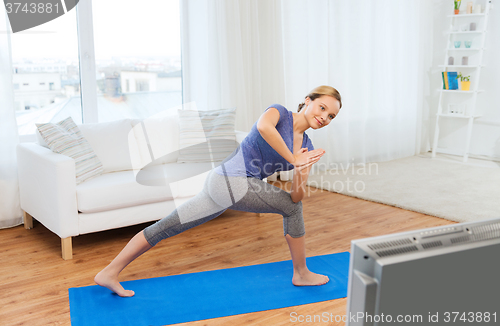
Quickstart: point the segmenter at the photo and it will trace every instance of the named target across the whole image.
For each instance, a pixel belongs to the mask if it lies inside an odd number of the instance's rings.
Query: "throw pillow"
[[[41,146],[47,148],[49,148],[40,134],[40,133],[37,128],[35,132],[36,135],[37,141],[37,143]]]
[[[74,122],[71,117],[69,117],[57,123],[50,123],[36,124],[41,136],[50,149],[54,152],[68,156],[75,160],[76,180],[77,185],[87,180],[103,173],[103,168],[102,164],[86,139],[82,136],[81,132]]]
[[[104,173],[132,170],[131,155],[130,157],[131,149],[135,144],[129,143],[129,135],[132,131],[132,125],[130,119],[120,119],[122,120],[109,121],[97,123],[88,123],[78,126],[83,136],[88,142],[102,164]]]
[[[178,110],[179,120],[179,152],[178,163],[207,162],[218,162],[223,160],[232,153],[237,146],[235,131],[235,109],[224,109],[220,110],[203,111],[187,110]]]

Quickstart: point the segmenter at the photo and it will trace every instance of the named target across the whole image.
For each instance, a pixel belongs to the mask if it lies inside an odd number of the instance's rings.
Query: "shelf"
[[[448,15],[447,17],[451,18],[452,17],[458,17],[456,18],[461,17],[483,17],[486,15],[483,13],[479,14],[461,14],[455,15],[457,14]]]
[[[484,47],[483,49],[477,48],[450,48],[447,50],[452,51],[475,51],[486,50]]]
[[[444,68],[473,68],[486,67],[483,65],[477,66],[461,65],[440,65],[437,67]]]
[[[444,75],[446,71],[456,74],[461,71],[464,76],[474,74],[471,90],[463,90],[459,89],[451,90],[443,89],[444,83],[440,83],[438,108],[435,121],[436,125],[434,132],[432,150],[432,157],[436,156],[436,152],[463,156],[463,162],[467,161],[470,149],[473,125],[481,120],[482,115],[477,113],[476,108],[478,98],[477,94],[486,91],[478,89],[480,72],[482,67],[486,67],[482,54],[485,49],[486,36],[492,36],[487,27],[492,0],[486,0],[484,5],[484,12],[465,14],[463,10],[458,16],[450,10],[447,18],[457,18],[449,20],[450,26],[442,33],[448,38],[443,65],[437,65],[442,70]],[[466,129],[465,144],[463,151],[439,147],[440,123],[450,123],[452,117],[455,124],[448,126],[457,131],[467,125]],[[464,86],[460,82],[460,78],[451,80],[455,86]],[[461,57],[470,57],[465,61],[456,59]],[[453,46],[460,43],[459,48]],[[468,48],[464,45],[474,45]],[[454,63],[457,65],[451,65],[447,63]],[[478,7],[483,7],[483,3]],[[451,61],[453,57],[455,62]]]
[[[453,90],[438,89],[439,92],[452,93],[461,93],[466,94],[481,93],[485,91],[483,90],[471,91]]]
[[[443,117],[458,118],[466,119],[473,118],[478,118],[482,116],[482,115],[469,116],[465,115],[453,114],[439,114],[438,112],[437,116]]]
[[[450,31],[452,32],[447,32],[447,34],[482,34],[487,32],[485,31]]]

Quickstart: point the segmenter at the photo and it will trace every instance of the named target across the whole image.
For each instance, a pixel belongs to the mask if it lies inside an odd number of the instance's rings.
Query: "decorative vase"
[[[470,81],[461,81],[461,89],[464,91],[469,91],[470,89]]]
[[[459,9],[455,9],[454,11],[455,15],[458,15],[459,13]]]
[[[466,13],[468,14],[472,14],[473,7],[473,3],[472,2],[468,2],[467,5]]]

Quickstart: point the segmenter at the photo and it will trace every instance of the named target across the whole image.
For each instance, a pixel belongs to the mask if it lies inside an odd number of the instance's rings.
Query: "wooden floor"
[[[93,285],[93,276],[109,263],[131,237],[151,223],[75,237],[73,241],[74,259],[67,261],[62,260],[60,250],[60,239],[35,220],[35,229],[25,230],[23,226],[0,230],[0,325],[70,325],[68,288]],[[228,210],[216,219],[162,242],[132,263],[122,272],[120,281],[157,277],[287,260],[291,259],[287,245],[282,233],[282,217],[275,214],[264,214],[258,218],[257,214]],[[309,196],[302,201],[306,228],[306,239],[307,255],[311,256],[350,251],[350,240],[455,223],[446,220],[309,187]],[[334,316],[345,316],[346,298],[318,303],[188,323],[190,325],[292,325],[291,312],[300,315],[320,315],[325,312]],[[290,189],[290,183],[277,181],[274,185]]]

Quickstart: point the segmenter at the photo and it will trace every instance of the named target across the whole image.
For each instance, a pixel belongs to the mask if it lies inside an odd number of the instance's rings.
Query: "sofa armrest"
[[[51,150],[34,143],[22,143],[17,145],[17,152],[20,198],[21,208],[32,216],[50,230],[62,238],[79,235],[76,193],[75,161],[70,157],[52,152]]]

